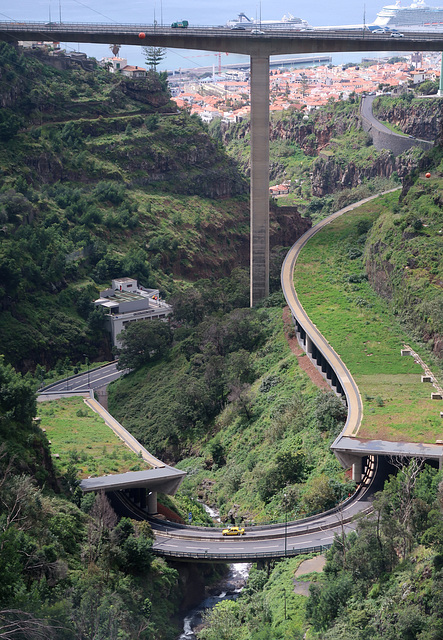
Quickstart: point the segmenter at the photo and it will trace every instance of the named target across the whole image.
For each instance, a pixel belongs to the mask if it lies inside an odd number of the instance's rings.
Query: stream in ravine
[[[196,640],[196,636],[194,632],[201,624],[202,620],[202,615],[205,610],[210,609],[223,600],[231,600],[236,599],[246,583],[249,573],[251,565],[247,563],[238,563],[229,565],[229,571],[227,576],[220,581],[219,588],[211,589],[214,593],[206,598],[198,605],[188,612],[184,619],[183,632],[176,640]],[[206,505],[203,505],[208,514],[214,519],[218,519],[218,513]]]

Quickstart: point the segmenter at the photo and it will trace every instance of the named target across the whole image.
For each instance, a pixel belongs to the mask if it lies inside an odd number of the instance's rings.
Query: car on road
[[[244,25],[240,24],[236,24],[231,27],[231,30],[242,30],[242,31],[246,30],[246,27]]]
[[[252,29],[250,33],[254,35],[264,35],[265,33],[265,32],[259,29]]]
[[[231,526],[227,528],[222,530],[222,534],[223,536],[234,535],[243,535],[245,534],[245,530],[242,526],[241,528],[237,526]]]
[[[391,37],[396,38],[404,37],[404,34],[399,32],[392,32],[391,35]]]

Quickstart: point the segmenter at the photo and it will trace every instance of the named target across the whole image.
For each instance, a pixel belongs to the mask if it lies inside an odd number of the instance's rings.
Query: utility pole
[[[284,552],[285,558],[287,555],[287,494],[284,494],[285,508],[285,526],[284,547]],[[285,620],[286,618],[286,596],[285,598]]]
[[[85,357],[85,363],[87,366],[87,372],[88,386],[88,390],[90,387],[90,382],[89,365],[89,359],[86,353],[82,355]]]

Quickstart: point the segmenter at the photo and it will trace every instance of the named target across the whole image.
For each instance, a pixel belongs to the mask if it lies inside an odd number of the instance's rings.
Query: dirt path
[[[294,593],[302,595],[309,596],[309,587],[311,583],[310,581],[300,581],[296,580],[297,577],[308,573],[316,572],[319,573],[323,571],[326,560],[325,556],[320,555],[301,563],[294,575],[293,583],[294,585]]]
[[[291,315],[289,307],[286,306],[283,311],[283,318],[285,334],[292,353],[297,357],[300,367],[304,370],[315,385],[324,390],[329,391],[330,387],[326,381],[310,360],[298,343],[297,339],[294,334],[294,329]]]

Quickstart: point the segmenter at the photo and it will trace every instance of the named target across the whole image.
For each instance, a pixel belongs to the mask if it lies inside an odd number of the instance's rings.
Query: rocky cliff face
[[[220,233],[220,223],[213,221],[202,223],[202,232],[198,241],[200,247],[194,247],[194,252],[191,260],[185,249],[180,249],[175,255],[172,262],[164,255],[162,265],[163,269],[171,269],[175,277],[182,277],[194,280],[196,272],[201,278],[213,276],[215,272],[227,275],[237,266],[248,267],[250,254],[250,235],[243,232],[249,225],[249,206],[246,201],[235,219],[223,221],[223,233]],[[288,206],[277,206],[271,202],[270,207],[270,248],[279,247],[289,247],[313,225],[310,220],[301,216],[296,207]],[[205,243],[209,239],[209,246]],[[217,237],[216,243],[212,240]]]
[[[270,123],[270,142],[282,140],[297,144],[308,155],[318,157],[313,165],[311,174],[312,196],[321,197],[343,189],[356,187],[365,180],[378,177],[390,178],[395,171],[401,179],[407,182],[410,174],[417,168],[422,168],[423,163],[420,159],[422,155],[420,150],[411,149],[396,157],[388,150],[376,151],[362,163],[352,160],[347,160],[346,156],[330,152],[329,148],[335,137],[354,131],[361,135],[362,125],[357,104],[336,103],[307,116],[297,112],[285,114]],[[379,113],[380,118],[397,124],[408,134],[430,140],[436,139],[441,121],[442,101],[430,99],[410,103],[398,100],[396,106]],[[232,139],[246,140],[249,133],[249,122],[233,127],[222,128],[221,133],[223,141],[227,145]],[[275,157],[270,167],[271,180],[281,175],[282,167]],[[356,139],[355,147],[365,143]]]
[[[327,108],[315,112],[309,116],[299,112],[284,114],[282,118],[270,121],[270,142],[281,140],[289,141],[298,144],[307,155],[316,156],[323,147],[328,144],[334,135],[342,135],[353,128],[360,129],[361,124],[358,112],[358,105],[347,105],[345,109],[336,108],[334,104]],[[227,146],[232,139],[244,140],[248,139],[250,123],[248,121],[237,126],[221,125],[221,140]]]
[[[352,188],[361,184],[365,180],[378,177],[390,178],[395,171],[402,180],[411,174],[420,164],[420,155],[416,149],[410,149],[400,156],[395,157],[388,149],[374,154],[373,161],[369,164],[361,166],[352,161],[344,165],[333,157],[319,155],[313,166],[311,177],[311,187],[313,196],[321,197],[346,188]]]
[[[299,112],[292,117],[271,121],[270,130],[270,140],[287,140],[298,144],[307,155],[316,156],[330,141],[333,136],[344,134],[352,129],[360,129],[361,125],[357,106],[351,109],[349,104],[347,110],[333,109],[323,109],[316,112],[306,120]]]
[[[394,124],[400,128],[403,132],[409,135],[426,140],[433,141],[438,137],[443,107],[441,99],[437,98],[430,98],[417,101],[407,102],[403,100],[397,100],[391,105],[379,103],[375,99],[373,110],[378,119]]]

